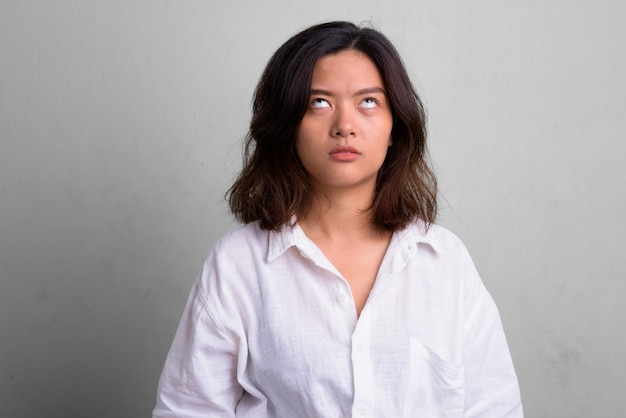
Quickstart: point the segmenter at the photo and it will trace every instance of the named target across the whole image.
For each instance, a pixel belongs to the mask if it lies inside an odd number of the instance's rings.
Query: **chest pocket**
[[[413,337],[410,341],[410,370],[405,407],[404,417],[433,417],[444,418],[463,417],[464,401],[464,366],[449,363]]]

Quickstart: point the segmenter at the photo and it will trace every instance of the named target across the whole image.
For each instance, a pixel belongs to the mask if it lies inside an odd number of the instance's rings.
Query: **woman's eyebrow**
[[[313,95],[321,95],[332,96],[331,92],[328,91],[323,89],[311,89],[310,94]]]
[[[386,94],[385,90],[381,87],[367,87],[369,88],[364,88],[357,91],[352,96],[357,96],[367,94],[377,93]],[[334,96],[330,91],[322,89],[315,88],[310,91],[310,95],[319,95]]]
[[[377,93],[386,94],[385,90],[383,88],[379,87],[368,87],[370,88],[365,88],[358,91],[354,93],[354,96],[357,96],[367,94]]]

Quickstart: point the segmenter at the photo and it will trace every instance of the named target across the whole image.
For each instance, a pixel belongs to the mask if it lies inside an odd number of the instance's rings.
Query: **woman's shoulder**
[[[229,253],[233,252],[238,253],[247,248],[252,248],[265,247],[267,240],[268,232],[263,230],[260,226],[258,222],[253,222],[247,224],[239,225],[219,238],[212,251],[214,253]]]
[[[424,224],[411,225],[418,237],[418,243],[429,245],[429,249],[426,253],[422,252],[415,252],[423,256],[417,258],[422,262],[433,263],[429,265],[442,276],[449,277],[453,282],[474,280],[478,277],[476,271],[472,257],[463,241],[454,233],[445,227],[437,224],[429,224],[426,230]]]
[[[214,286],[222,288],[226,284],[230,287],[238,288],[247,279],[255,276],[249,273],[254,271],[257,264],[266,258],[267,250],[267,231],[262,230],[257,222],[238,226],[221,237],[213,247],[206,258],[199,278],[201,287],[214,290],[207,290],[206,294],[215,294]],[[237,280],[229,280],[233,277],[237,277]]]
[[[467,252],[466,248],[462,240],[454,233],[442,225],[434,223],[429,224],[420,219],[409,225],[409,230],[417,236],[418,242],[423,242],[432,246],[436,251],[445,252]]]

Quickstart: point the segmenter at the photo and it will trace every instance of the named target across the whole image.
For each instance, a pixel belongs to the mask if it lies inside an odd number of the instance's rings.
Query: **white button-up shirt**
[[[519,388],[496,306],[481,281],[463,244],[451,233],[435,224],[426,232],[423,223],[418,222],[394,234],[362,313],[358,318],[348,283],[297,224],[278,233],[261,230],[256,222],[240,227],[220,240],[207,259],[191,293],[160,379],[154,417],[283,417],[287,418],[386,417],[522,417]]]

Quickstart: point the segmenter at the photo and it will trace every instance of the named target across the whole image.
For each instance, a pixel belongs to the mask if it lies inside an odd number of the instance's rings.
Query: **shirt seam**
[[[232,333],[228,331],[228,329],[217,319],[217,315],[215,315],[209,306],[208,300],[208,296],[202,289],[198,289],[198,297],[200,302],[202,306],[202,310],[206,313],[211,322],[215,325],[217,329],[224,337],[232,339]]]

